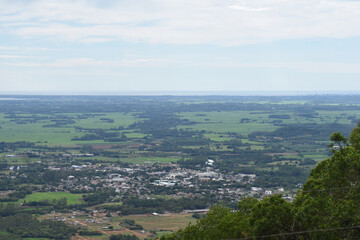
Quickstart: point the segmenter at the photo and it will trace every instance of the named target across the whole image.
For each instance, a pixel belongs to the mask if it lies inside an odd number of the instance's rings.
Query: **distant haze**
[[[19,96],[26,95],[30,96],[51,95],[70,95],[79,96],[83,95],[96,96],[167,96],[165,95],[172,96],[308,96],[306,95],[313,96],[320,95],[318,96],[331,95],[360,95],[360,91],[135,91],[113,92],[92,92],[94,91],[82,92],[60,91],[59,92],[51,91],[37,91],[39,92],[31,91],[0,91],[0,96],[5,96],[0,98],[0,100],[27,100],[22,98],[6,97],[7,96]]]

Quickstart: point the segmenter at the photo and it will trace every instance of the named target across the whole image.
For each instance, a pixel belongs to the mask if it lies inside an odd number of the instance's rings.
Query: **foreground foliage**
[[[29,214],[23,214],[25,213],[6,217],[0,218],[0,231],[4,231],[4,238],[0,238],[1,239],[11,239],[34,238],[47,238],[59,240],[66,239],[70,239],[70,237],[76,233],[77,229],[69,226],[61,222],[50,221],[50,220],[39,221],[35,219]]]
[[[292,203],[286,201],[279,195],[269,196],[260,201],[252,198],[246,198],[239,202],[237,211],[233,212],[231,209],[220,206],[212,208],[205,218],[198,220],[196,224],[190,225],[186,228],[168,236],[162,237],[163,240],[198,239],[257,239],[261,236],[268,239],[360,239],[360,124],[351,133],[349,140],[338,133],[331,135],[333,155],[319,164],[312,171],[309,178],[301,191]]]
[[[129,236],[131,235],[126,235],[121,234],[117,235],[113,235],[108,239],[111,240],[139,240],[139,238],[133,235]]]

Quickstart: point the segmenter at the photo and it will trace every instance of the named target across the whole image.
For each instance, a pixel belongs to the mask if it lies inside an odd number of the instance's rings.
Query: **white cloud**
[[[225,0],[221,1],[213,0],[172,0],[136,0],[111,1],[104,7],[104,1],[69,0],[57,1],[53,0],[13,1],[0,0],[0,27],[12,33],[23,37],[38,38],[45,38],[56,41],[100,42],[117,40],[140,41],[155,43],[188,44],[208,44],[235,45],[270,41],[274,40],[321,37],[342,38],[360,35],[360,1],[324,0],[315,1],[311,0],[292,1],[286,0]]]
[[[257,69],[262,68],[285,69],[294,70],[299,72],[316,73],[344,74],[360,74],[360,63],[355,63],[333,62],[263,62],[245,63],[222,61],[224,62],[208,62],[199,65],[204,66],[212,67],[229,68],[253,68]]]
[[[7,52],[22,51],[46,51],[51,50],[50,48],[34,47],[25,47],[9,46],[1,46],[0,44],[0,50],[7,51]]]
[[[88,67],[131,67],[149,65],[155,66],[156,65],[167,63],[169,61],[157,59],[124,59],[117,61],[100,61],[89,58],[70,58],[68,59],[61,59],[56,61],[50,62],[33,62],[35,61],[27,62],[5,62],[0,64],[7,66],[20,67],[36,67],[59,68],[73,68],[85,66]],[[1,59],[1,54],[0,57]]]
[[[270,8],[250,8],[240,5],[233,5],[229,7],[231,9],[245,11],[255,12],[268,11],[272,9]]]
[[[318,73],[323,73],[344,74],[360,74],[360,63],[349,63],[329,62],[301,62],[297,63],[285,63],[278,65],[281,66],[303,72]]]
[[[97,67],[101,68],[112,67],[138,67],[149,66],[153,67],[176,66],[187,67],[192,66],[216,68],[232,68],[259,69],[263,68],[276,69],[287,69],[299,72],[315,73],[356,74],[360,74],[360,63],[340,62],[313,62],[309,61],[301,62],[238,62],[229,58],[219,58],[215,61],[202,62],[192,61],[179,61],[163,59],[143,58],[134,58],[130,56],[130,58],[111,61],[101,60],[97,60],[90,58],[67,58],[49,61],[34,61],[34,59],[40,59],[43,57],[32,56],[10,55],[0,55],[0,59],[19,60],[19,61],[4,62],[0,62],[0,65],[14,67],[37,68],[71,68],[73,69],[81,67]],[[22,59],[32,59],[28,61],[20,61]]]
[[[0,46],[0,50],[17,50],[20,49],[16,47],[4,46]]]
[[[41,57],[33,56],[29,56],[13,55],[0,55],[0,59],[17,59],[32,58],[39,58]]]

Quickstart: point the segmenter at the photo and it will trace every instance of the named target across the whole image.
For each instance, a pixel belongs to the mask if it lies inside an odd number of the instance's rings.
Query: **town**
[[[30,166],[24,165],[10,166],[8,178],[15,179],[19,178],[26,179],[28,171],[38,168],[46,169],[51,173],[61,172],[64,177],[57,181],[47,182],[42,186],[41,191],[61,192],[66,191],[77,193],[90,193],[96,191],[112,190],[118,194],[108,199],[112,202],[121,201],[124,196],[132,196],[141,199],[151,199],[153,195],[166,195],[172,197],[181,197],[188,198],[210,196],[215,203],[220,200],[229,200],[232,202],[236,202],[245,197],[251,197],[262,198],[269,195],[279,193],[284,194],[284,198],[291,200],[295,195],[288,190],[286,195],[284,188],[280,186],[276,188],[264,188],[253,186],[257,175],[240,173],[235,174],[231,172],[223,173],[217,168],[216,160],[211,159],[207,159],[204,163],[206,167],[201,170],[197,170],[185,168],[175,163],[160,163],[126,164],[126,168],[121,164],[93,164],[89,162],[85,164],[79,165],[71,164],[72,158],[93,156],[93,154],[86,153],[84,154],[62,154],[62,156],[67,158],[69,163],[63,160],[61,166],[55,162],[50,162],[46,163],[39,161]],[[41,153],[34,152],[30,154],[39,155]],[[6,158],[11,157],[16,155],[5,155]],[[22,153],[17,156],[22,156],[28,153]]]

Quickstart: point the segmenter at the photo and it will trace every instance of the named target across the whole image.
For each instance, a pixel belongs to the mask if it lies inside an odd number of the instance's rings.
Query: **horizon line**
[[[267,91],[183,91],[178,91],[0,91],[0,96],[299,96],[314,95],[312,96],[321,95],[360,95],[360,90],[343,90],[339,91],[329,90],[304,90],[274,91],[271,90]]]

